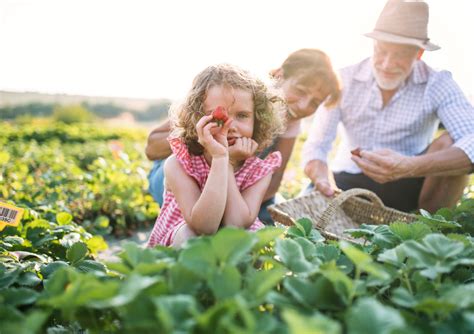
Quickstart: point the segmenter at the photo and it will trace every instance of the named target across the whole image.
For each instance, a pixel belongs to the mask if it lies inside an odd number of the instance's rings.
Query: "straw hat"
[[[393,43],[414,45],[426,50],[433,51],[441,48],[430,42],[427,34],[427,30],[429,18],[429,8],[426,2],[414,0],[389,0],[386,4],[381,13],[372,32],[364,34],[367,36],[379,40]]]

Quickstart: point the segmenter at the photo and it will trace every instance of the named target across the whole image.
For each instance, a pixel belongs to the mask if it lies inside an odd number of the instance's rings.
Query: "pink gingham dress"
[[[158,244],[167,246],[171,245],[176,232],[185,222],[173,193],[165,189],[164,200],[160,214],[156,221],[147,244],[148,247],[153,247]],[[235,172],[236,183],[241,192],[254,184],[265,176],[274,172],[281,164],[281,156],[280,152],[273,152],[263,160],[257,157],[252,157],[246,160],[241,168]],[[207,163],[203,155],[195,156],[189,153],[186,145],[178,138],[173,138],[169,140],[173,153],[189,175],[195,179],[200,189],[202,190],[208,178],[210,167]],[[264,227],[263,223],[257,218],[255,222],[248,229],[254,231]]]

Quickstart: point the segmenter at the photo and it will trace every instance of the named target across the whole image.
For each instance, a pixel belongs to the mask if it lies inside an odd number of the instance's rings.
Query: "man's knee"
[[[442,134],[431,143],[428,149],[428,152],[434,152],[449,148],[450,147],[454,144],[454,140],[451,137],[448,132],[446,132],[446,131]]]

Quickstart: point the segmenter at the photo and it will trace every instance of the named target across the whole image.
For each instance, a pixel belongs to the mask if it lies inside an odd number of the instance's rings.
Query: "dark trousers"
[[[376,182],[363,174],[352,174],[344,172],[334,174],[336,185],[343,190],[347,190],[353,188],[364,188],[372,191],[378,195],[386,206],[394,208],[401,211],[410,212],[416,210],[418,207],[418,201],[421,190],[423,184],[424,178],[408,178],[382,184]]]

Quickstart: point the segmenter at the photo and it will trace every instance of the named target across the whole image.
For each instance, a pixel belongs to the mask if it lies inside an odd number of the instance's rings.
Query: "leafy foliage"
[[[158,215],[158,207],[147,193],[147,170],[150,165],[142,155],[138,140],[144,140],[144,134],[129,132],[125,136],[121,131],[100,129],[96,126],[78,126],[56,125],[52,127],[25,127],[20,129],[14,126],[7,126],[0,136],[0,142],[7,142],[6,151],[0,152],[0,197],[10,200],[21,206],[44,210],[70,212],[90,233],[107,234],[112,230],[117,234],[126,234],[141,225],[150,224]],[[121,146],[116,145],[118,138],[124,138],[119,142]]]

